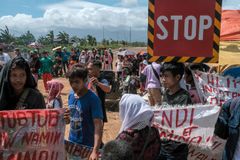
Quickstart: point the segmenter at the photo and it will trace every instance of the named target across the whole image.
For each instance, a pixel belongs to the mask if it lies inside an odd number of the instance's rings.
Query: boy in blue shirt
[[[92,160],[98,159],[98,151],[100,147],[102,140],[103,119],[103,115],[102,110],[100,99],[91,91],[87,88],[86,84],[88,77],[88,71],[85,69],[78,66],[74,66],[71,71],[69,75],[69,81],[73,91],[71,91],[68,98],[68,102],[70,113],[70,127],[69,140],[75,143],[88,146],[94,148],[89,159]]]

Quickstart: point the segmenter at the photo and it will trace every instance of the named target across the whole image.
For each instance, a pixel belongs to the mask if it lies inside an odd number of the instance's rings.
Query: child
[[[98,152],[102,141],[103,119],[103,114],[100,99],[92,91],[87,88],[86,83],[88,80],[88,73],[87,69],[79,67],[78,65],[72,67],[72,69],[69,74],[69,81],[73,91],[71,91],[68,98],[68,102],[70,113],[70,126],[69,139],[70,141],[81,145],[85,145],[94,148],[89,159],[98,159]]]
[[[60,82],[56,80],[52,80],[47,82],[47,85],[49,89],[48,103],[47,106],[48,109],[58,109],[63,107],[63,104],[61,96],[61,92],[64,87],[64,85]]]
[[[169,63],[164,63],[161,70],[162,72],[162,82],[166,90],[163,96],[163,104],[168,105],[174,106],[177,105],[181,105],[185,106],[191,104],[191,98],[188,92],[180,87],[180,82],[183,76],[184,72],[184,66],[182,63],[168,62]],[[170,140],[163,140],[160,152],[159,160],[173,159],[186,160],[187,160],[188,154],[188,145]]]

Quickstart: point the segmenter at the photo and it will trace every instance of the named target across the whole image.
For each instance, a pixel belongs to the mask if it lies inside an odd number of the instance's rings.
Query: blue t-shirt
[[[91,147],[95,146],[94,145],[94,119],[103,119],[103,114],[100,100],[93,92],[89,90],[85,95],[77,99],[75,98],[74,93],[75,92],[71,91],[68,98],[68,103],[70,111],[70,127],[69,140],[73,142]]]
[[[67,62],[69,60],[70,54],[69,52],[62,52],[62,58],[63,62]]]

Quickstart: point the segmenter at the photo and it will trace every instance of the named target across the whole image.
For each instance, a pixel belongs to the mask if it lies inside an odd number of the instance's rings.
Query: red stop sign
[[[190,57],[213,57],[213,43],[214,29],[215,7],[215,0],[186,0],[182,1],[178,0],[155,0],[155,5],[154,28],[154,56],[167,56]]]

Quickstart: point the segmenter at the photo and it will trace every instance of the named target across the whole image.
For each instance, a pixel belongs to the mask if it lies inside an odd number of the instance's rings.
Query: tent
[[[235,40],[238,41],[240,40],[240,10],[223,10],[222,13],[221,31],[221,41]]]

